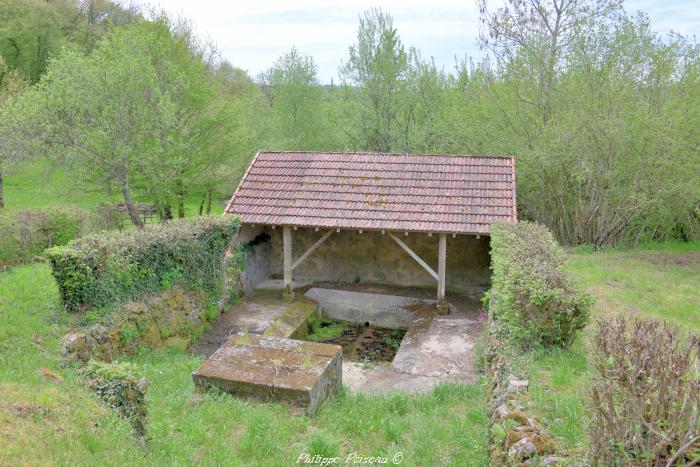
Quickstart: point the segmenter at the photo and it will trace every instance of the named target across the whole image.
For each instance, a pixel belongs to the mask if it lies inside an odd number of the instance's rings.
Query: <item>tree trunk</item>
[[[4,207],[4,199],[3,182],[2,173],[0,170],[0,209],[3,209]]]
[[[143,228],[144,224],[137,211],[131,198],[131,196],[127,185],[122,185],[122,192],[124,199],[125,205],[127,209],[129,216],[132,222],[135,226],[139,228]]]
[[[212,191],[214,191],[210,188],[207,192],[207,208],[206,213],[207,215],[211,214],[212,202]]]
[[[203,215],[204,207],[206,200],[207,194],[205,193],[202,198],[200,204],[199,203],[198,215],[201,216]]]
[[[184,188],[182,180],[178,179],[176,182],[176,192],[178,207],[178,218],[182,219],[185,217],[184,198]]]

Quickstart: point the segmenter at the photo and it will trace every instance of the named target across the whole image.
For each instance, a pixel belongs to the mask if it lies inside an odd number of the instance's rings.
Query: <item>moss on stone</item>
[[[272,322],[265,331],[263,335],[299,339],[306,337],[309,331],[309,319],[317,310],[317,302],[303,297],[291,305]]]

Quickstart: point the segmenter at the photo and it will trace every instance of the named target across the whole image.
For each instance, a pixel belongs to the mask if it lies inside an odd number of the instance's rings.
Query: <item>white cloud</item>
[[[404,44],[416,46],[425,58],[434,57],[438,65],[450,70],[454,65],[455,56],[482,56],[475,42],[478,34],[478,11],[474,0],[397,0],[381,1],[297,0],[293,1],[273,0],[246,1],[186,0],[145,0],[140,3],[153,3],[174,14],[191,19],[199,34],[217,43],[226,59],[235,65],[247,70],[254,76],[266,69],[283,53],[295,46],[303,52],[312,55],[319,67],[319,77],[323,83],[337,78],[337,71],[341,61],[347,58],[349,46],[354,43],[359,14],[373,6],[379,6],[394,17],[394,24]],[[643,10],[649,12],[654,29],[665,32],[670,29],[686,34],[700,33],[700,10],[690,1],[634,0],[627,4],[628,11]]]

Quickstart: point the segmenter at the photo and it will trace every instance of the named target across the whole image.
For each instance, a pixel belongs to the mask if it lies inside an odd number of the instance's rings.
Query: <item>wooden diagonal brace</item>
[[[291,269],[293,270],[298,266],[312,253],[333,233],[333,230],[329,230],[318,240],[300,257],[292,264]]]
[[[437,281],[438,279],[438,274],[424,261],[407,245],[403,241],[393,234],[389,232],[386,233],[417,262]]]

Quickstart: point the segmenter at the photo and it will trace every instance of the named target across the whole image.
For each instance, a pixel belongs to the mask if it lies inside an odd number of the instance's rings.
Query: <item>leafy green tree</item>
[[[408,56],[393,26],[393,20],[390,15],[377,8],[372,8],[361,15],[357,36],[357,43],[349,48],[349,60],[340,69],[341,77],[352,86],[356,86],[360,101],[358,106],[353,109],[355,113],[351,116],[358,131],[356,145],[365,150],[388,152],[396,147],[398,138],[397,133],[401,131],[400,117],[401,99],[405,76],[408,70]]]
[[[26,86],[26,81],[18,71],[9,69],[6,65],[3,57],[0,54],[0,109],[7,102],[19,95]],[[11,146],[4,143],[0,150],[0,209],[5,207],[3,183],[3,172],[10,163],[16,161],[16,157]],[[3,135],[0,132],[0,137]]]
[[[118,29],[88,56],[69,50],[51,62],[46,73],[37,84],[22,94],[15,104],[5,108],[3,119],[11,129],[8,133],[28,151],[46,154],[51,161],[69,169],[78,180],[120,192],[133,223],[142,226],[133,200],[134,192],[166,205],[172,198],[183,199],[189,187],[186,183],[190,174],[213,167],[208,157],[211,141],[227,141],[230,113],[216,103],[216,93],[204,64],[191,50],[185,38],[173,34],[167,20],[161,19],[140,23]]]
[[[271,69],[261,75],[262,84],[266,87],[270,97],[271,118],[276,131],[275,140],[283,148],[303,150],[317,149],[322,134],[321,129],[321,91],[317,79],[317,68],[311,56],[298,53],[297,48],[293,48],[278,59]]]
[[[700,203],[697,149],[690,149],[699,140],[687,131],[698,120],[688,103],[697,102],[697,48],[678,36],[663,40],[651,31],[646,16],[629,17],[621,10],[619,1],[589,0],[560,0],[550,3],[532,0],[515,2],[493,12],[481,1],[481,8],[486,31],[481,40],[494,54],[497,65],[471,85],[469,109],[482,112],[483,123],[465,120],[476,127],[465,127],[461,133],[482,134],[486,153],[501,152],[518,156],[519,203],[522,216],[547,224],[560,241],[568,244],[591,243],[597,246],[619,242],[674,237],[688,238],[698,233],[697,207]]]
[[[74,50],[91,51],[113,25],[126,24],[139,18],[138,10],[134,7],[126,8],[108,0],[87,0],[83,1],[69,0],[0,0],[0,55],[4,55],[7,66],[11,69],[17,69],[33,83],[37,82],[46,69],[51,56],[57,54],[65,48]]]

